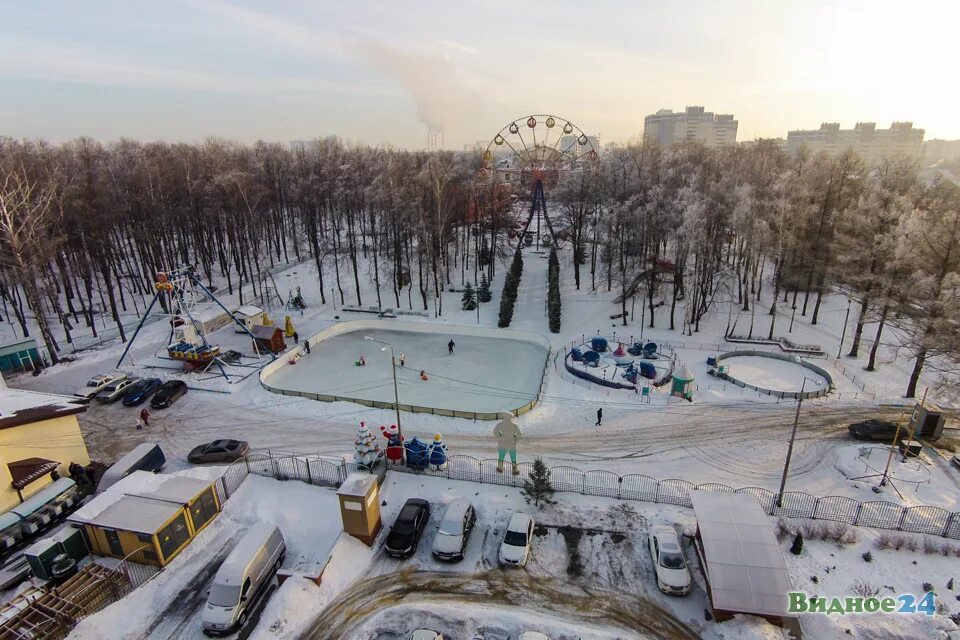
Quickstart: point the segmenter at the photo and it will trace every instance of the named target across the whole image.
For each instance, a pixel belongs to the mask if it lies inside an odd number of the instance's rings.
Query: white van
[[[276,526],[265,523],[257,523],[251,527],[223,562],[214,579],[202,617],[204,635],[226,635],[245,624],[248,614],[248,607],[254,603],[269,585],[273,576],[283,563],[286,547],[280,530]]]

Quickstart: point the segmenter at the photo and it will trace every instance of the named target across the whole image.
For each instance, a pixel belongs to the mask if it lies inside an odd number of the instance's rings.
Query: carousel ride
[[[236,326],[238,331],[249,335],[256,349],[257,339],[243,321],[239,319],[200,281],[192,265],[165,272],[158,272],[155,276],[155,294],[140,321],[134,333],[117,363],[118,368],[127,356],[151,312],[158,301],[168,319],[170,330],[166,350],[166,358],[181,362],[184,370],[206,372],[215,366],[226,380],[231,382],[231,376],[228,372],[229,363],[224,359],[220,346],[211,344],[207,339],[205,323],[198,318],[198,305],[211,301],[225,313]],[[257,349],[257,359],[262,354]],[[277,357],[270,352],[272,358]]]
[[[555,115],[537,114],[516,120],[503,127],[494,137],[483,154],[484,165],[480,175],[496,183],[507,183],[519,193],[530,192],[530,207],[525,221],[516,232],[519,241],[538,250],[542,244],[548,246],[558,239],[547,209],[546,190],[568,174],[595,170],[598,160],[595,138],[588,137],[580,128],[564,118]],[[542,232],[541,221],[546,225],[547,235]],[[535,230],[530,228],[536,220]]]

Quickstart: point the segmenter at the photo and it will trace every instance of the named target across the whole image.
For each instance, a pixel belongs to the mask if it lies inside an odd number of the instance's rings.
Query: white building
[[[674,112],[668,109],[662,109],[653,114],[646,116],[644,126],[644,142],[656,141],[665,145],[687,141],[699,141],[709,147],[735,144],[738,125],[732,114],[716,114],[707,111],[701,106],[688,106],[684,112]]]
[[[824,151],[831,154],[839,153],[847,149],[851,149],[857,152],[869,163],[884,157],[899,155],[919,157],[921,153],[924,130],[914,128],[912,122],[894,122],[889,129],[877,129],[875,122],[857,123],[853,129],[841,131],[839,123],[823,123],[818,130],[804,130],[788,131],[786,151],[795,152],[804,145],[813,153]]]
[[[934,139],[923,142],[923,156],[925,161],[932,163],[942,160],[951,160],[960,156],[960,140],[950,140]]]

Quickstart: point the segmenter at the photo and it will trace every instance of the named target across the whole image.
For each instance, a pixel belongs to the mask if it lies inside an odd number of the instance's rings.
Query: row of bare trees
[[[198,145],[122,141],[108,146],[86,138],[55,146],[41,141],[0,139],[0,303],[25,336],[36,330],[54,363],[80,325],[96,336],[98,316],[110,317],[121,340],[150,299],[155,272],[191,263],[209,284],[249,302],[267,296],[266,270],[308,260],[316,266],[320,302],[418,309],[443,315],[441,290],[494,277],[498,261],[512,253],[511,240],[526,195],[478,178],[481,159],[471,154],[409,152],[344,144],[330,138],[290,148],[276,144],[243,145],[212,139]],[[960,191],[953,184],[922,180],[915,163],[901,158],[868,165],[852,152],[836,156],[786,153],[771,141],[711,150],[695,143],[670,147],[630,145],[607,150],[596,167],[568,173],[547,191],[565,260],[572,261],[575,287],[611,291],[626,321],[637,314],[637,301],[651,328],[659,321],[692,335],[710,312],[726,312],[727,333],[772,339],[784,334],[776,319],[797,314],[818,325],[824,296],[841,286],[857,300],[849,356],[871,343],[867,369],[876,369],[878,346],[887,343],[915,361],[906,395],[914,396],[922,369],[933,366],[949,373],[957,351],[958,281],[960,277]]]

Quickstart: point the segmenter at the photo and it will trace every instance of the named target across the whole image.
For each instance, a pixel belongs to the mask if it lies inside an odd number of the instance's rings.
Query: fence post
[[[853,522],[854,526],[859,526],[859,521],[863,505],[863,501],[858,501],[857,510]]]
[[[307,473],[307,477],[308,483],[312,485],[313,484],[312,479],[312,475],[310,461],[309,459],[305,459],[304,461],[306,465]]]
[[[656,482],[655,503],[659,503],[660,502],[659,498],[660,488],[660,482],[658,479]]]
[[[897,531],[902,531],[903,524],[907,512],[907,508],[901,507],[901,511],[899,521],[897,527]]]
[[[623,478],[622,476],[618,476],[618,492],[617,497],[618,499],[622,499],[622,488]]]
[[[952,512],[948,516],[946,524],[940,536],[943,537],[948,537],[948,533],[950,530],[952,525],[955,518],[958,514],[956,512]]]

